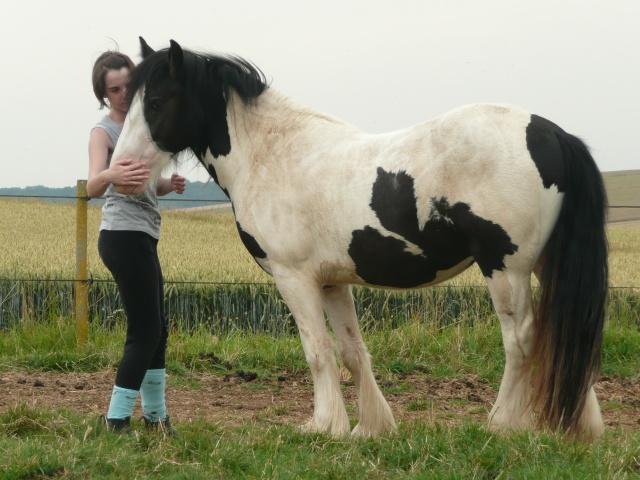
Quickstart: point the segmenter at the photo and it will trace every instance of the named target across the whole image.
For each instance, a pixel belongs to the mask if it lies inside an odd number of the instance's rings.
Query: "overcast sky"
[[[3,67],[0,76],[0,113],[1,165],[0,187],[69,186],[86,177],[88,168],[87,144],[90,129],[102,115],[91,89],[90,70],[100,52],[116,47],[139,62],[139,35],[155,48],[164,48],[172,38],[186,48],[237,54],[250,60],[265,72],[273,87],[303,104],[338,117],[374,134],[417,124],[463,104],[478,102],[512,103],[549,119],[588,142],[602,171],[640,169],[640,3],[636,0],[538,0],[530,2],[513,0],[419,0],[411,1],[343,0],[305,1],[134,0],[84,1],[58,0],[5,0],[0,22]],[[208,178],[195,161],[180,170],[193,180]]]

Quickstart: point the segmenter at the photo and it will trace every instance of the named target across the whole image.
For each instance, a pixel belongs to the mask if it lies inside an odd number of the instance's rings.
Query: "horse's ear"
[[[141,46],[141,54],[143,59],[144,59],[150,55],[155,52],[147,43],[141,35],[139,38]]]
[[[168,53],[170,72],[172,77],[177,81],[181,81],[182,77],[183,53],[182,49],[178,43],[173,40],[170,40],[170,47]]]

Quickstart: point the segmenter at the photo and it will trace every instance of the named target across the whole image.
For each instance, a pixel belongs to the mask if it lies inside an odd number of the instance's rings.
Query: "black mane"
[[[186,87],[198,89],[210,86],[211,82],[217,82],[222,88],[227,99],[229,91],[232,87],[244,101],[250,101],[260,95],[269,86],[263,72],[249,61],[238,56],[219,54],[198,53],[183,49]],[[132,74],[129,86],[129,93],[131,97],[135,96],[136,92],[149,81],[154,81],[167,75],[169,71],[168,53],[170,49],[166,48],[157,51],[146,57],[136,68]]]

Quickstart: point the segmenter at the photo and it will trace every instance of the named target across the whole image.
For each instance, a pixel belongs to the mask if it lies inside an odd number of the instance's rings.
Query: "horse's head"
[[[157,176],[168,163],[173,155],[184,150],[191,150],[201,162],[208,152],[216,158],[230,152],[231,144],[227,119],[227,105],[230,89],[234,89],[244,102],[259,96],[266,87],[263,74],[249,62],[236,57],[198,54],[181,48],[175,41],[171,40],[169,48],[155,51],[140,37],[143,60],[133,72],[129,86],[130,108],[124,128],[114,153],[114,159],[129,158],[147,163],[151,169],[151,177]]]

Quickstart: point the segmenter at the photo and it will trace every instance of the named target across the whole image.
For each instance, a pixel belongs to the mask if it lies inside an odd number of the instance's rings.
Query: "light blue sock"
[[[123,419],[132,416],[133,409],[135,405],[139,392],[137,391],[114,386],[107,415],[107,419]]]
[[[153,422],[166,419],[165,389],[166,387],[166,369],[152,369],[147,371],[143,380],[140,391],[141,395],[142,407],[144,416],[149,420]]]

